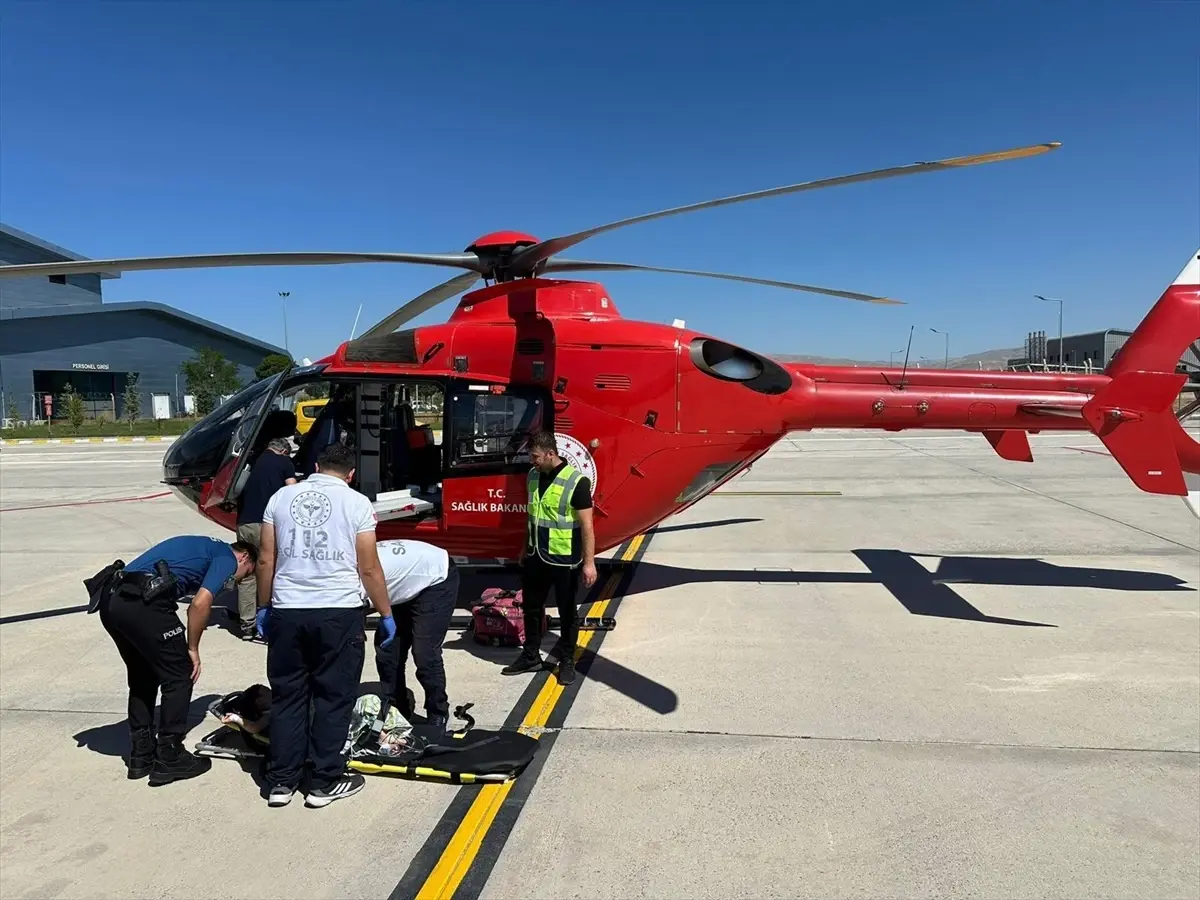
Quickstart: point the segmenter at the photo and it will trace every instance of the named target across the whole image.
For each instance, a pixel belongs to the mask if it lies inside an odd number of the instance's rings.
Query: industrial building
[[[1047,338],[1044,330],[1027,333],[1024,356],[1008,360],[1008,368],[1058,368],[1062,362],[1066,368],[1103,371],[1131,335],[1132,331],[1116,329],[1109,329],[1102,331],[1063,336],[1061,343],[1058,338]]]
[[[143,417],[168,418],[191,412],[181,365],[202,348],[212,348],[237,366],[241,384],[254,380],[254,368],[269,354],[284,353],[283,349],[157,302],[103,303],[103,282],[121,276],[105,274],[0,279],[0,397],[3,401],[3,419],[17,421],[39,421],[60,416],[59,398],[68,383],[83,397],[88,416],[122,418],[127,377],[137,375]],[[18,264],[81,260],[87,258],[6,225],[0,225],[0,264]]]

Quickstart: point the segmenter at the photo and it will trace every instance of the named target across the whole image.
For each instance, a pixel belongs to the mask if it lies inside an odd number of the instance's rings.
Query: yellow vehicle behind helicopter
[[[298,437],[306,434],[315,422],[317,417],[328,402],[328,398],[303,399],[297,403],[295,408],[296,420],[296,430]]]

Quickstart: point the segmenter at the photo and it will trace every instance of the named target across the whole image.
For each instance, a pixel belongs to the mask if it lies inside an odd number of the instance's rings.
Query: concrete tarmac
[[[827,432],[784,440],[749,472],[653,532],[605,640],[543,751],[494,823],[456,897],[720,898],[905,896],[1196,898],[1200,889],[1200,526],[1179,500],[1139,493],[1093,437],[1034,435],[1034,465],[1001,461],[979,435]],[[464,787],[371,777],[359,797],[324,809],[268,809],[250,772],[222,759],[201,779],[155,789],[125,780],[125,683],[120,660],[96,619],[72,610],[87,601],[80,579],[173,533],[223,534],[159,485],[162,446],[5,446],[0,467],[0,897],[404,897],[431,835]],[[452,703],[471,702],[480,727],[499,727],[530,681],[497,674],[511,655],[450,633],[445,654]],[[210,698],[264,679],[264,646],[237,641],[218,614],[203,641],[190,744],[217,725],[202,715]],[[375,678],[370,649],[363,680]]]

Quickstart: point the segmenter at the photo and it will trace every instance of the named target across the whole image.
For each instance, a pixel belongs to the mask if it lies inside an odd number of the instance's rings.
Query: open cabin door
[[[226,421],[234,416],[238,418],[223,461],[214,477],[211,490],[203,505],[206,509],[215,506],[228,510],[235,508],[237,499],[244,487],[253,455],[265,422],[276,407],[275,402],[285,381],[295,381],[297,376],[303,380],[316,379],[325,366],[319,365],[300,370],[290,367],[275,375],[249,386],[221,405],[229,407],[226,411],[219,407],[211,416]]]
[[[353,392],[353,409],[357,410],[357,421],[354,435],[357,452],[357,466],[354,486],[372,501],[381,525],[394,522],[436,531],[441,527],[444,442],[444,404],[445,384],[440,380],[386,377],[360,381],[345,390]],[[384,527],[382,536],[391,536],[392,529]],[[442,432],[442,443],[438,444],[436,432]]]
[[[527,440],[534,431],[553,428],[551,396],[545,388],[529,385],[504,385],[464,380],[452,380],[446,393],[445,472],[443,483],[444,527],[448,538],[458,547],[468,548],[471,558],[514,558],[519,555],[526,528],[526,482],[530,464]]]

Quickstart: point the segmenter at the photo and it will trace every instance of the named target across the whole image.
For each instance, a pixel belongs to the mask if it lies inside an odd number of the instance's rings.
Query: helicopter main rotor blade
[[[376,252],[302,252],[263,252],[150,257],[27,264],[0,265],[0,277],[23,277],[39,275],[66,275],[147,270],[257,266],[326,265],[373,262],[421,264],[462,268],[483,274],[486,268],[477,255],[470,253],[440,254],[419,254]]]
[[[840,185],[874,180],[1035,156],[1060,147],[1062,142],[1050,142],[1010,150],[952,158],[930,162],[921,162],[752,192],[641,215],[621,220],[569,235],[548,239],[517,252],[510,261],[510,271],[517,276],[533,274],[538,265],[553,256],[595,235],[633,224],[689,212],[753,200]]]
[[[797,283],[718,273],[621,263],[580,261],[560,259],[550,259],[545,266],[544,272],[619,271],[641,271],[688,275],[778,287],[879,304],[896,305],[904,305],[904,301],[855,292],[844,291]]]
[[[481,277],[477,273],[472,272],[457,276],[427,291],[400,307],[391,314],[360,335],[358,340],[382,336],[395,331],[398,327],[452,297],[470,288]]]

